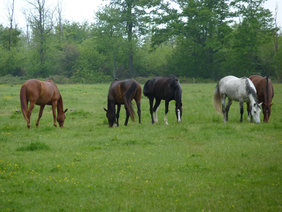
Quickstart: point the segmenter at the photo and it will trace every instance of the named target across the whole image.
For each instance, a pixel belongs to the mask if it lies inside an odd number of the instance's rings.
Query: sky
[[[62,0],[63,19],[67,20],[71,22],[75,22],[84,23],[82,22],[87,21],[90,23],[94,22],[94,11],[98,11],[99,7],[105,4],[105,1],[101,0]],[[23,14],[23,10],[29,7],[29,4],[24,0],[15,0],[15,23],[17,23],[19,28],[23,30],[26,24],[25,18]],[[276,4],[278,4],[278,15],[277,20],[279,28],[282,28],[282,0],[269,0],[264,4],[265,8],[269,9],[274,15],[275,13]],[[11,3],[13,0],[0,0],[0,24],[8,27],[9,23],[7,16],[7,3]],[[56,6],[58,0],[46,0],[46,5]]]

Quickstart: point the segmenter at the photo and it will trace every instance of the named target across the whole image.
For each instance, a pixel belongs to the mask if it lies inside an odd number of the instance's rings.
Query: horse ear
[[[65,113],[69,110],[67,109],[63,112]]]
[[[272,102],[270,105],[270,108],[273,104]]]
[[[259,107],[264,103],[262,102],[258,104]]]
[[[105,111],[108,112],[108,110],[104,108]]]

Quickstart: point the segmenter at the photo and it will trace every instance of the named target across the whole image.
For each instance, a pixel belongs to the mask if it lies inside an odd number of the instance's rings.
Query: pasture
[[[212,97],[216,84],[181,84],[183,91],[182,97],[183,107],[182,123],[177,123],[175,112],[175,101],[170,102],[168,118],[169,125],[164,124],[164,103],[163,100],[158,111],[159,123],[152,125],[149,110],[149,100],[142,95],[141,106],[142,125],[128,121],[128,127],[124,127],[125,113],[123,106],[120,112],[120,128],[108,128],[108,123],[103,109],[107,104],[107,95],[109,84],[96,84],[90,85],[79,84],[75,85],[58,85],[64,101],[64,109],[68,108],[64,129],[53,127],[51,107],[46,106],[37,129],[35,125],[40,107],[35,105],[31,118],[31,128],[27,130],[26,123],[20,110],[20,102],[19,97],[20,85],[0,85],[0,211],[282,211],[282,84],[274,84],[275,95],[273,101],[272,112],[269,123],[252,124],[247,119],[246,103],[244,106],[243,122],[240,123],[239,103],[233,102],[229,114],[229,121],[224,125],[222,116],[216,113],[212,101]],[[136,105],[134,101],[134,108],[136,113]],[[263,114],[259,119],[263,120]]]

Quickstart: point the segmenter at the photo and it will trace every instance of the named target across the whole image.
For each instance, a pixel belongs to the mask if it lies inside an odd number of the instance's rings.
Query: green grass
[[[152,126],[149,111],[149,100],[143,96],[141,101],[142,117],[142,124],[129,122],[127,127],[123,126],[125,118],[125,109],[121,109],[119,128],[108,128],[107,121],[103,107],[106,107],[107,93],[109,84],[95,84],[93,85],[58,85],[64,100],[64,107],[70,110],[66,113],[65,128],[53,128],[51,108],[46,106],[38,128],[35,127],[39,109],[37,105],[32,113],[31,129],[27,129],[26,123],[20,110],[19,85],[0,85],[0,211],[282,211],[282,161],[281,157],[282,147],[282,84],[274,84],[275,94],[269,123],[253,124],[247,120],[246,105],[242,124],[240,120],[239,103],[234,102],[230,109],[229,122],[224,125],[222,116],[217,114],[211,102],[215,84],[182,84],[183,94],[183,123],[177,123],[174,108],[174,102],[170,102],[170,111],[168,117],[169,126],[164,124],[164,101],[160,107],[158,113],[159,123]]]

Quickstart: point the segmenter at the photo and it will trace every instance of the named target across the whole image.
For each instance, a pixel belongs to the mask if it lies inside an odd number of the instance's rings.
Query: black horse
[[[109,127],[112,127],[115,123],[115,125],[119,126],[119,116],[121,104],[125,104],[126,115],[125,126],[127,125],[129,117],[130,116],[134,122],[134,110],[133,110],[131,101],[134,99],[136,102],[138,111],[137,111],[139,118],[139,123],[141,123],[141,113],[140,104],[142,92],[142,89],[140,85],[137,81],[129,79],[127,80],[123,80],[121,81],[117,79],[115,79],[110,86],[108,94],[108,108],[103,110],[107,111],[106,112],[106,115],[108,119]],[[117,105],[117,113],[116,110],[115,105]]]
[[[166,124],[168,124],[167,119],[168,110],[169,106],[169,102],[172,100],[176,100],[176,109],[175,109],[178,122],[181,122],[182,110],[182,89],[178,80],[174,75],[167,77],[156,77],[149,80],[145,83],[143,90],[143,94],[149,98],[150,108],[150,112],[152,120],[152,124],[154,124],[154,122],[158,122],[157,115],[157,110],[160,104],[161,100],[165,100],[165,118],[164,120]],[[153,106],[153,102],[155,98],[156,100],[154,107]],[[154,119],[153,116],[153,111],[154,113]]]

